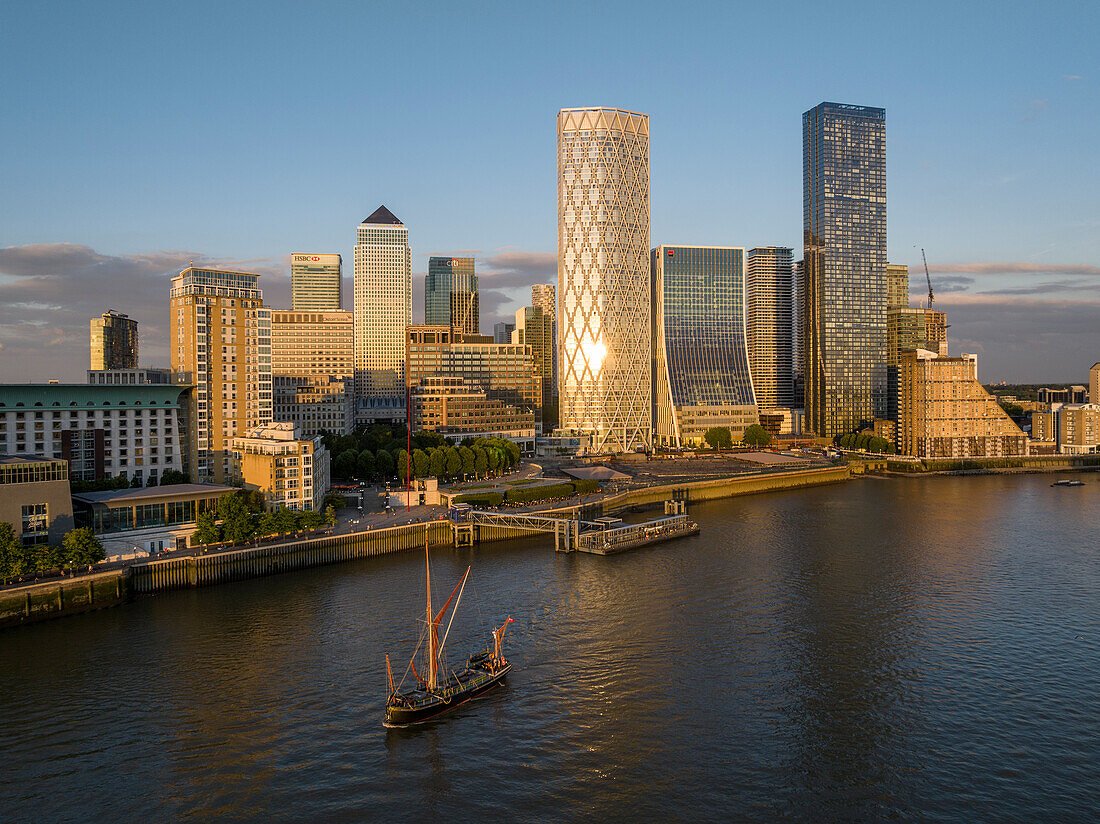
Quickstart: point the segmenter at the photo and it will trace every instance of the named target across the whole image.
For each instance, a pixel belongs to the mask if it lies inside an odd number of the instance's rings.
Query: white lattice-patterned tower
[[[558,115],[558,173],[559,383],[561,428],[592,433],[595,451],[630,451],[651,444],[651,422],[649,130],[648,115],[611,108],[562,109]]]

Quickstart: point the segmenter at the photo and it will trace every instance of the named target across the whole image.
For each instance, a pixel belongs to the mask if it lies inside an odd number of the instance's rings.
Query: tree
[[[160,477],[160,485],[163,486],[167,485],[184,484],[190,483],[190,478],[188,474],[180,471],[170,469],[163,472]]]
[[[46,544],[42,544],[30,548],[29,565],[37,572],[45,572],[60,569],[64,564],[64,553],[63,548]]]
[[[329,491],[324,497],[323,504],[327,508],[331,508],[335,511],[347,505],[345,499],[341,494]]]
[[[723,449],[732,447],[732,435],[729,427],[714,427],[708,429],[704,435],[704,439],[709,446],[713,449]]]
[[[145,486],[149,487],[153,487],[158,486],[158,480],[156,475],[150,475]]]
[[[405,485],[408,481],[408,474],[410,467],[410,457],[408,452],[404,449],[400,449],[396,454],[394,459],[397,476],[400,483]]]
[[[507,456],[509,468],[517,465],[520,461],[521,453],[518,445],[512,441],[507,439],[499,439],[500,442]]]
[[[294,512],[288,509],[281,505],[274,514],[274,521],[277,533],[281,535],[290,533],[295,531],[297,527],[297,518]]]
[[[308,510],[299,513],[298,518],[298,525],[300,529],[307,530],[313,530],[318,528],[325,523],[325,517],[320,513]]]
[[[447,447],[445,451],[445,473],[448,478],[456,478],[462,469],[462,459],[456,448],[452,447]]]
[[[395,466],[393,457],[391,453],[383,449],[379,449],[376,453],[375,457],[377,474],[384,480],[391,479],[394,475]]]
[[[265,511],[266,507],[266,502],[263,494],[257,489],[241,489],[234,494],[240,499],[246,510],[251,513],[261,513]]]
[[[495,473],[499,470],[501,463],[501,451],[496,447],[490,444],[482,448],[486,449],[488,465],[491,472]]]
[[[197,528],[191,539],[192,544],[197,543],[204,546],[212,544],[218,543],[220,539],[220,529],[216,522],[215,515],[213,511],[208,510],[201,513],[197,516]]]
[[[241,498],[236,494],[229,494],[219,499],[217,506],[217,512],[222,521],[222,530],[225,540],[231,543],[242,543],[252,538],[255,530],[251,513],[247,509]]]
[[[336,510],[332,505],[327,505],[324,512],[325,522],[330,526],[335,525],[337,519]]]
[[[482,476],[486,474],[489,467],[488,454],[484,448],[479,446],[472,447],[475,458],[475,471],[477,475]]]
[[[140,477],[136,473],[129,484],[129,488],[141,488],[143,485]]]
[[[430,431],[421,432],[413,436],[413,445],[418,448],[426,452],[444,445],[445,441],[444,437],[437,432]]]
[[[758,424],[753,424],[746,428],[745,432],[742,439],[745,443],[751,446],[764,447],[770,444],[772,437],[770,433]]]
[[[25,563],[25,556],[21,543],[15,536],[12,524],[5,522],[0,522],[0,576],[11,577],[23,574]]]
[[[275,519],[274,513],[270,512],[263,512],[258,520],[258,524],[256,532],[259,536],[264,537],[275,535],[278,531],[278,526]]]
[[[461,446],[457,448],[461,459],[461,471],[464,476],[472,475],[475,471],[476,459],[474,454],[471,448],[467,446]]]
[[[445,450],[442,448],[435,448],[429,454],[429,476],[437,478],[441,478],[445,472]]]
[[[358,454],[355,449],[349,449],[338,453],[332,462],[331,469],[333,476],[346,479],[351,477],[356,474]]]
[[[430,476],[430,459],[427,453],[423,449],[415,448],[413,454],[413,465],[414,477],[419,478],[425,478]]]
[[[376,473],[376,462],[375,455],[368,449],[363,449],[358,455],[356,462],[356,469],[360,478],[367,480],[372,480]]]
[[[63,542],[63,554],[65,565],[74,566],[89,566],[101,561],[106,557],[102,544],[90,528],[81,527],[68,532],[65,536]]]

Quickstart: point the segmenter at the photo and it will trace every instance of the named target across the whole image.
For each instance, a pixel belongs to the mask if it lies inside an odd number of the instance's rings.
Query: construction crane
[[[933,305],[934,297],[927,261],[924,248],[922,246],[922,255],[928,288],[928,308],[931,309]]]

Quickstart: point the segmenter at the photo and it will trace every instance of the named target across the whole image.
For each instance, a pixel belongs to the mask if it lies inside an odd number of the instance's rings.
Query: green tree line
[[[11,578],[26,575],[47,573],[69,568],[84,567],[96,564],[106,557],[101,543],[89,528],[76,528],[65,535],[61,546],[52,546],[44,544],[24,546],[15,536],[13,526],[4,521],[0,526],[0,578]]]
[[[866,431],[855,433],[849,433],[839,437],[838,444],[842,449],[857,450],[865,450],[869,452],[891,454],[896,453],[896,445],[884,438],[873,434],[873,432]]]
[[[246,491],[220,497],[215,511],[208,510],[199,514],[196,529],[190,540],[191,545],[208,545],[222,543],[243,543],[253,539],[290,534],[318,528],[336,523],[335,508],[330,504],[323,513],[311,511],[294,511],[281,506],[273,512],[264,510],[262,497]]]
[[[333,439],[333,455],[331,468],[333,477],[346,479],[353,477],[371,481],[396,479],[403,484],[409,479],[436,477],[447,481],[470,476],[481,478],[501,473],[515,467],[520,461],[520,448],[512,441],[500,438],[486,438],[468,439],[458,446],[448,445],[435,433],[421,433],[416,436],[411,457],[403,444],[390,449],[380,446],[375,449],[350,445],[359,443],[354,436],[340,436]]]

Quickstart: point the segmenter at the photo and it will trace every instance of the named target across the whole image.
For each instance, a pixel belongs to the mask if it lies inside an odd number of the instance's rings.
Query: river
[[[1082,475],[1084,488],[1050,488],[1055,476],[870,479],[814,489],[736,498],[695,507],[702,535],[610,557],[557,554],[548,539],[488,544],[471,551],[432,551],[437,605],[469,563],[474,571],[448,645],[454,660],[488,640],[488,628],[514,616],[504,646],[516,669],[508,685],[421,729],[385,730],[380,724],[385,695],[384,652],[404,671],[423,609],[423,555],[411,552],[206,589],[143,598],[127,606],[0,633],[0,821],[105,821],[495,821],[1023,822],[1096,820],[1100,792],[1100,475]]]

